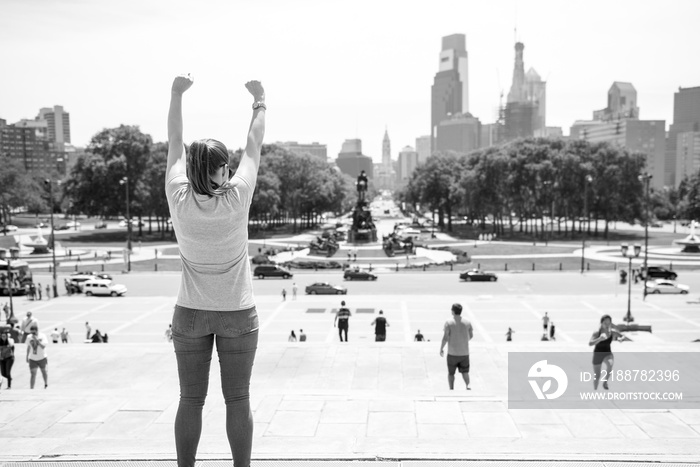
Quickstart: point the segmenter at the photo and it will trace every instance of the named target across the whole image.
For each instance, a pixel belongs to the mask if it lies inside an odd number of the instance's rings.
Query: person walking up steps
[[[37,369],[41,370],[46,389],[48,386],[48,365],[46,348],[48,344],[48,340],[44,334],[38,332],[38,325],[32,325],[30,328],[30,334],[26,341],[27,353],[26,360],[29,365],[30,371],[30,388],[33,389],[35,384]]]
[[[461,317],[462,307],[460,304],[456,303],[451,306],[452,318],[446,321],[444,327],[444,333],[440,349],[440,356],[444,357],[444,346],[448,346],[447,364],[448,370],[448,381],[450,390],[454,390],[455,373],[458,368],[462,376],[466,385],[466,389],[470,390],[470,383],[469,372],[470,368],[469,349],[469,342],[473,337],[473,329],[471,323]]]
[[[171,322],[180,388],[180,399],[174,425],[177,467],[194,467],[202,429],[202,418],[208,387],[213,348],[216,343],[221,377],[221,387],[226,408],[226,432],[235,467],[250,467],[254,425],[250,402],[250,380],[258,343],[259,322],[253,290],[248,247],[248,218],[256,184],[265,127],[266,104],[263,86],[257,81],[249,81],[244,85],[253,98],[252,113],[246,145],[235,173],[229,169],[229,152],[225,145],[214,139],[195,140],[186,148],[183,136],[183,94],[194,84],[190,74],[178,76],[173,80],[168,118],[168,151],[165,175],[165,190],[173,227],[178,243],[182,268],[180,287]],[[229,104],[223,104],[229,115],[231,111]]]
[[[341,307],[336,314],[334,322],[334,328],[337,324],[340,341],[343,342],[343,333],[345,336],[345,342],[349,341],[348,340],[349,320],[351,314],[350,310],[346,306],[346,301],[341,301]]]
[[[386,327],[390,326],[386,319],[383,315],[383,311],[381,309],[379,312],[379,316],[372,321],[371,325],[375,327],[375,342],[384,342],[386,339]]]

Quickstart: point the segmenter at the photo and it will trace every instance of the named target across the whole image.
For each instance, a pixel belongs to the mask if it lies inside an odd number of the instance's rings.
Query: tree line
[[[452,218],[463,216],[483,229],[487,226],[498,234],[521,232],[537,235],[556,229],[560,235],[573,237],[577,226],[579,232],[585,229],[590,233],[592,218],[604,221],[604,234],[607,238],[610,221],[632,222],[645,217],[645,180],[639,176],[646,172],[646,155],[606,143],[591,143],[586,141],[542,138],[529,138],[464,154],[450,152],[434,154],[413,172],[407,184],[398,194],[399,200],[437,214],[439,227],[452,231]],[[700,173],[683,182],[678,190],[650,191],[650,218],[667,219],[675,217],[697,218],[700,213]],[[594,222],[594,234],[598,235],[598,223]]]
[[[86,155],[79,158],[66,178],[54,185],[54,212],[94,216],[106,218],[126,215],[126,190],[129,191],[130,216],[154,221],[161,232],[168,231],[169,212],[164,190],[164,183],[168,144],[164,142],[153,142],[151,136],[141,132],[138,126],[122,125],[116,128],[105,129],[94,135],[86,149]],[[319,222],[322,213],[330,211],[338,214],[350,210],[356,201],[354,180],[327,162],[308,154],[297,155],[275,145],[264,145],[253,204],[250,213],[251,225],[259,228],[287,223],[291,223],[295,229],[306,228]],[[25,171],[21,162],[0,154],[0,164],[4,165],[0,177],[0,211],[2,223],[10,223],[12,210],[23,207],[33,213],[45,213],[50,210],[48,190],[43,178],[56,179],[56,174],[30,174]],[[237,167],[242,153],[241,149],[230,152],[230,167]]]
[[[454,217],[464,216],[484,229],[488,224],[498,234],[516,231],[538,234],[554,228],[564,237],[591,226],[590,219],[603,219],[605,236],[610,222],[619,221],[633,222],[644,217],[644,182],[637,177],[646,170],[645,155],[605,143],[535,138],[482,149],[467,154],[435,153],[412,173],[407,185],[396,194],[397,199],[413,207],[436,212],[440,228],[451,230]],[[54,211],[68,214],[81,214],[106,218],[125,215],[126,190],[129,189],[130,215],[153,220],[161,232],[167,231],[169,212],[163,187],[168,143],[154,141],[137,126],[122,125],[116,128],[105,129],[93,136],[83,157],[79,158],[67,177],[54,186]],[[322,213],[330,211],[338,214],[351,211],[356,202],[355,180],[341,173],[334,165],[307,154],[296,155],[276,145],[263,145],[260,169],[250,216],[252,228],[257,229],[291,223],[295,230],[318,224]],[[20,208],[39,214],[49,212],[49,196],[45,178],[57,180],[57,174],[27,174],[21,161],[0,154],[0,224],[10,224],[12,212]],[[684,180],[678,189],[650,191],[651,216],[660,219],[700,219],[700,172]],[[236,167],[242,152],[232,150],[230,167]],[[377,192],[370,181],[370,200]],[[128,184],[119,182],[128,177]],[[599,225],[594,222],[595,235]]]

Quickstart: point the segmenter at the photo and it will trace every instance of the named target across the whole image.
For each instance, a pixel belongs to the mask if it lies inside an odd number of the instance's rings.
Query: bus
[[[27,289],[33,282],[32,272],[27,262],[22,260],[12,260],[8,268],[8,260],[0,260],[0,295],[6,296],[10,295],[10,286],[12,295],[20,295],[25,294]]]

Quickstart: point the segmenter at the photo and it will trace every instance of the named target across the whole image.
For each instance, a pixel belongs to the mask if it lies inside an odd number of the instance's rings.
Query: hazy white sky
[[[185,140],[214,137],[233,149],[244,146],[252,100],[243,86],[248,79],[260,79],[266,89],[268,109],[265,142],[290,141],[327,143],[329,159],[335,159],[345,138],[362,138],[363,152],[380,162],[383,131],[388,127],[394,159],[405,145],[415,146],[415,138],[430,132],[430,88],[437,69],[442,36],[459,33],[468,35],[470,111],[484,123],[493,123],[501,89],[507,95],[512,79],[514,56],[514,26],[525,47],[525,68],[534,67],[547,83],[547,126],[562,126],[566,135],[575,119],[590,119],[593,110],[606,107],[606,93],[614,80],[632,82],[637,89],[641,118],[672,121],[673,93],[680,87],[700,86],[700,0],[587,0],[489,0],[372,1],[294,0],[0,0],[0,116],[10,123],[37,116],[39,108],[62,104],[71,115],[72,144],[83,146],[101,129],[126,124],[138,125],[156,141],[166,141],[166,119],[170,85],[175,73],[192,72],[196,82],[185,98]]]

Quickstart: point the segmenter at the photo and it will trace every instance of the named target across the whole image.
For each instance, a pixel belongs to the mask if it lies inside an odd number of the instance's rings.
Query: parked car
[[[98,279],[101,279],[112,280],[113,278],[110,274],[102,272],[92,271],[80,271],[82,272],[77,272],[71,273],[71,276],[77,276],[81,275],[85,276],[89,275],[93,276]]]
[[[86,296],[97,295],[114,296],[112,297],[123,296],[127,291],[126,286],[121,284],[114,284],[111,280],[101,279],[93,279],[83,282],[82,288]]]
[[[646,284],[648,294],[686,294],[689,292],[689,288],[687,285],[679,284],[672,280],[660,279],[652,281],[647,281]]]
[[[67,228],[70,229],[76,229],[80,227],[81,225],[81,223],[77,221],[70,221],[66,223]]]
[[[6,225],[4,225],[0,227],[0,233],[6,233],[13,232],[18,230],[18,227],[14,225],[10,224]]]
[[[478,269],[469,269],[471,270],[466,270],[460,273],[459,276],[460,280],[463,280],[468,282],[473,281],[489,281],[493,282],[497,281],[497,275],[493,273],[487,272],[482,271]]]
[[[144,227],[145,225],[146,224],[142,221],[137,220],[139,219],[133,219],[129,222],[131,222],[132,228],[137,227]],[[127,227],[127,221],[124,219],[119,222],[119,227]]]
[[[91,273],[80,272],[82,273],[73,273],[69,278],[66,287],[70,287],[70,293],[82,293],[82,284],[87,281],[97,279],[97,277]]]
[[[655,279],[659,279],[676,280],[677,276],[675,272],[660,266],[648,266],[648,275],[646,272],[646,268],[642,267],[639,274],[643,280]]]
[[[71,227],[68,226],[68,224],[63,223],[65,224],[60,224],[54,227],[54,230],[69,230]]]
[[[284,279],[288,279],[294,276],[288,269],[279,266],[269,264],[271,265],[260,265],[255,268],[253,275],[261,279],[268,277],[281,277]]]
[[[107,223],[103,221],[96,223],[94,227],[96,229],[103,229],[107,228]]]
[[[336,286],[326,282],[318,282],[305,287],[305,293],[310,295],[321,294],[347,294],[347,289],[340,286]]]
[[[343,276],[345,280],[373,280],[371,281],[377,280],[378,276],[367,271],[360,270],[358,267],[353,269],[348,269],[344,272]]]

